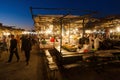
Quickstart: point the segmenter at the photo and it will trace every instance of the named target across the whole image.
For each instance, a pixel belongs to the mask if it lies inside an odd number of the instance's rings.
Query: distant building
[[[2,25],[2,23],[0,23],[0,28]]]

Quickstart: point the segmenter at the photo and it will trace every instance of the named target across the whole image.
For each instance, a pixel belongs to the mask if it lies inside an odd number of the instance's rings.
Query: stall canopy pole
[[[70,42],[70,35],[71,29],[70,31],[70,26],[71,20],[69,23],[69,44]]]
[[[53,37],[55,41],[53,43],[53,47],[55,47],[56,37],[54,31],[54,26],[53,28],[53,32],[52,30],[53,34]],[[53,26],[53,23],[52,24]]]
[[[62,22],[63,24],[62,19],[60,19],[60,53],[61,55],[62,47],[61,49],[62,45],[62,27],[63,25],[62,26]]]
[[[62,47],[62,33],[63,23],[64,16],[65,18],[68,14],[69,15],[69,13],[65,15],[63,15],[63,17],[60,17],[60,36],[61,40],[60,41],[60,53],[61,55]]]
[[[83,24],[82,22],[83,28],[82,39],[84,37],[85,33],[85,18],[83,18]],[[82,45],[83,47],[83,43],[82,41]]]
[[[32,7],[30,7],[30,11],[32,16],[32,20],[34,16],[33,17],[33,12]]]

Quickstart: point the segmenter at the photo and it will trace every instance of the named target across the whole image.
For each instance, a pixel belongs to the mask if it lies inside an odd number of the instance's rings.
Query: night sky
[[[79,14],[79,15],[83,15],[86,13],[83,11],[96,11],[98,12],[97,16],[101,16],[100,17],[109,15],[113,15],[120,14],[120,0],[0,0],[0,23],[3,23],[3,25],[15,26],[21,28],[29,29],[33,28],[33,22],[30,11],[30,6],[34,7],[47,8],[67,8],[78,9],[82,11],[78,13],[79,12],[73,12]],[[48,14],[51,12],[47,11],[47,15]]]

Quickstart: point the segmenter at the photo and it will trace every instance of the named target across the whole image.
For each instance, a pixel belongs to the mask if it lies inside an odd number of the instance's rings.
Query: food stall
[[[46,44],[40,44],[40,49],[41,48],[55,48],[59,51],[61,55],[63,54],[72,53],[73,55],[73,52],[76,53],[78,48],[79,42],[78,44],[78,39],[84,35],[85,33],[88,34],[92,33],[95,34],[105,34],[106,37],[108,37],[110,36],[110,32],[108,28],[108,27],[110,28],[111,27],[108,25],[114,24],[113,19],[109,18],[99,19],[90,17],[92,16],[90,15],[81,15],[83,16],[78,15],[66,14],[65,13],[61,15],[57,14],[40,14],[34,15],[32,11],[32,9],[38,9],[47,10],[45,9],[47,8],[31,8],[32,17],[34,21],[34,24],[36,32],[37,32],[41,39],[40,38],[40,43],[43,38],[46,40]],[[58,39],[56,43],[56,41],[52,42],[50,40],[51,37],[53,37]],[[55,9],[47,9],[48,10],[57,10]],[[59,10],[63,10],[65,9],[61,9]],[[120,23],[116,24],[119,25],[119,24]],[[103,30],[100,30],[101,29]]]
[[[78,47],[79,43],[78,42],[79,38],[83,37],[84,34],[105,34],[107,38],[108,37],[110,36],[111,32],[113,32],[114,31],[109,29],[111,29],[111,23],[112,25],[116,24],[118,27],[120,24],[118,20],[120,19],[117,19],[116,20],[109,18],[105,19],[101,19],[93,18],[89,15],[79,15],[65,14],[65,13],[61,15],[57,14],[40,14],[34,15],[32,11],[32,9],[41,9],[43,10],[47,8],[32,8],[31,9],[32,16],[34,23],[35,29],[37,33],[40,38],[40,50],[44,50],[45,55],[45,62],[47,58],[47,61],[46,66],[53,66],[53,65],[55,66],[51,71],[51,67],[46,67],[49,68],[50,72],[54,72],[55,74],[56,66],[59,67],[58,69],[62,67],[63,68],[68,68],[72,67],[81,66],[81,62],[89,67],[90,66],[89,63],[92,64],[92,67],[97,68],[100,66],[105,64],[116,60],[114,55],[115,53],[115,55],[120,53],[120,50],[100,50],[93,52],[87,53],[83,53],[78,51]],[[50,39],[54,37],[54,41]],[[48,8],[46,9],[48,10],[52,10]],[[64,9],[59,9],[59,11],[62,10]],[[57,9],[52,9],[54,10],[53,12]],[[55,76],[56,75],[52,76],[54,78]],[[116,23],[117,20],[117,25]],[[69,10],[68,8],[67,10]],[[87,65],[86,63],[87,61]],[[112,53],[114,54],[111,54]],[[51,56],[48,56],[49,55]]]
[[[120,25],[119,20],[119,16],[117,19],[116,17],[108,18],[101,19],[93,18],[89,15],[85,15],[79,16],[81,15],[64,14],[60,15],[56,14],[53,15],[49,14],[41,14],[33,15],[32,13],[32,17],[34,21],[34,24],[36,32],[37,32],[41,39],[40,38],[40,49],[48,49],[50,53],[54,55],[58,60],[58,62],[62,63],[62,62],[67,61],[67,59],[71,61],[72,62],[71,60],[75,61],[80,60],[80,57],[84,58],[85,57],[93,56],[98,57],[98,56],[104,58],[108,57],[108,56],[113,59],[113,55],[110,54],[117,51],[109,52],[110,51],[106,51],[110,53],[104,55],[104,56],[101,54],[105,53],[105,52],[101,50],[103,52],[98,51],[92,52],[89,54],[81,52],[78,51],[78,47],[79,43],[78,42],[79,38],[83,37],[85,33],[86,34],[91,34],[91,33],[96,35],[97,34],[101,34],[106,36],[106,38],[109,38],[111,33],[109,33],[114,31],[110,31],[111,27],[111,25],[118,26]],[[42,45],[41,44],[41,40],[46,40],[45,44]],[[58,40],[57,41],[55,40],[51,42],[51,37],[55,37],[53,38]],[[61,57],[63,61],[61,62]],[[45,47],[41,47],[41,46],[45,45],[43,46]],[[116,23],[117,21],[117,25]]]
[[[36,32],[38,32],[41,37],[42,35],[42,39],[43,37],[46,38],[47,42],[49,43],[51,37],[53,36],[58,39],[60,50],[62,46],[63,47],[70,48],[71,44],[72,46],[74,45],[78,45],[78,39],[82,36],[84,31],[83,30],[83,23],[84,25],[88,20],[88,16],[86,17],[87,16],[82,16],[68,15],[62,19],[62,23],[61,20],[61,18],[65,15],[39,15],[35,17],[34,16],[35,26]],[[68,46],[69,44],[69,47],[67,47],[65,46],[66,42]],[[54,46],[57,47],[55,44]],[[73,47],[78,47],[76,46],[75,46]],[[84,19],[84,23],[83,22]],[[55,43],[56,44],[56,40]]]

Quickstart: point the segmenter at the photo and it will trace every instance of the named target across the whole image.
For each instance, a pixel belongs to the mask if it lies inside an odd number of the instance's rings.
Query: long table
[[[114,54],[118,54],[119,55],[120,54],[120,50],[119,49],[107,50],[100,50],[96,51],[93,53],[80,53],[76,51],[77,52],[70,52],[64,49],[61,49],[61,52],[62,56],[71,56],[69,55],[74,56],[72,55],[76,56],[74,55],[78,56],[76,55],[81,55],[83,58],[84,59],[88,57],[90,57],[94,55],[95,56],[106,58],[111,57],[111,58],[115,57]],[[60,53],[60,48],[56,47],[56,48]]]

